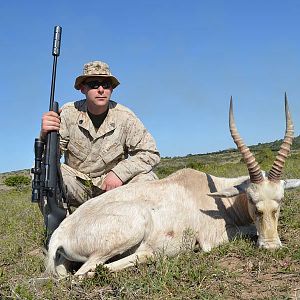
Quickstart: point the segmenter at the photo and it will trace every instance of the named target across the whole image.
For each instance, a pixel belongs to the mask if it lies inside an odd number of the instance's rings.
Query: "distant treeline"
[[[272,150],[273,151],[278,151],[281,145],[282,145],[283,139],[279,139],[281,140],[276,140],[272,142],[263,143],[259,143],[256,145],[249,146],[250,150],[257,151],[259,151],[267,148]],[[239,151],[235,148],[231,148],[223,150],[222,150],[210,153],[189,154],[181,158],[196,156],[203,156],[215,154],[229,153],[233,152],[237,152]],[[300,150],[300,135],[296,137],[295,136],[291,149],[294,150]],[[165,157],[163,157],[167,159],[171,159],[172,157]],[[180,158],[178,157],[173,157],[174,158]]]
[[[270,148],[272,151],[279,150],[279,148],[281,145],[283,141],[283,139],[279,140],[277,140],[273,142],[265,143],[259,143],[256,145],[250,147],[250,149],[256,150],[260,150],[264,148]],[[294,150],[300,150],[300,135],[296,137],[295,137],[293,141],[293,143],[291,149]]]
[[[163,157],[159,165],[155,169],[156,174],[161,178],[162,178],[182,168],[191,168],[212,174],[217,174],[220,176],[232,176],[243,175],[247,173],[247,170],[240,153],[236,148],[231,148],[225,150],[217,151],[212,153],[198,154],[190,154],[180,157]],[[279,149],[282,144],[283,140],[275,140],[277,141],[266,143],[260,143],[249,147],[255,156],[257,161],[263,169],[269,169],[273,163]],[[288,162],[298,166],[300,157],[300,136],[296,136],[292,148],[292,152],[289,157]]]

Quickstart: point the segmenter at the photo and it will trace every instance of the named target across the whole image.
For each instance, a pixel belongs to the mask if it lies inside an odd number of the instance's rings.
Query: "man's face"
[[[106,109],[110,100],[113,88],[109,79],[96,77],[90,77],[82,84],[81,91],[86,97],[88,104],[88,108],[92,108],[92,110],[102,109]]]

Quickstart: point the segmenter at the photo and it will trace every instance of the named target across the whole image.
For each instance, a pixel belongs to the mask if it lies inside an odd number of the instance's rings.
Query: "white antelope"
[[[249,176],[233,178],[220,178],[191,169],[182,169],[163,179],[151,182],[128,184],[94,198],[81,205],[76,211],[65,219],[55,231],[51,237],[46,264],[48,273],[60,276],[67,276],[68,266],[67,261],[75,261],[84,263],[74,275],[83,276],[92,275],[97,265],[102,264],[112,271],[116,271],[145,261],[150,257],[155,257],[156,253],[161,252],[165,255],[172,256],[184,251],[184,241],[188,231],[190,235],[189,247],[198,244],[200,248],[206,251],[232,239],[238,235],[255,231],[258,235],[258,246],[264,248],[277,248],[281,246],[277,230],[278,218],[282,201],[284,197],[284,189],[294,188],[300,185],[300,179],[280,180],[285,160],[289,153],[293,138],[293,126],[286,99],[285,98],[286,120],[286,131],[284,139],[273,165],[269,173],[262,172],[254,156],[243,142],[239,135],[235,125],[231,100],[229,122],[232,137],[243,157],[248,168]]]

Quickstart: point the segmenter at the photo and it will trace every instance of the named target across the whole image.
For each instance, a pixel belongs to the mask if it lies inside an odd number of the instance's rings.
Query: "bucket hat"
[[[88,78],[90,77],[94,77],[109,78],[112,84],[113,89],[114,88],[118,86],[120,84],[118,80],[115,76],[113,76],[110,70],[109,65],[101,61],[93,61],[85,64],[83,70],[83,75],[78,76],[75,81],[74,87],[78,90],[80,89],[80,85]]]

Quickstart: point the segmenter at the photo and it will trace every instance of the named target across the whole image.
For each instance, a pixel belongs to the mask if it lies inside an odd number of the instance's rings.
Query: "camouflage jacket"
[[[159,163],[160,157],[154,139],[146,129],[142,123],[131,110],[113,101],[110,101],[108,114],[99,129],[96,131],[87,113],[87,108],[86,99],[74,102],[66,103],[62,108],[61,116],[60,143],[61,149],[64,153],[65,157],[65,163],[76,170],[93,178],[102,176],[112,170],[124,183],[140,173],[148,173],[153,167]]]

